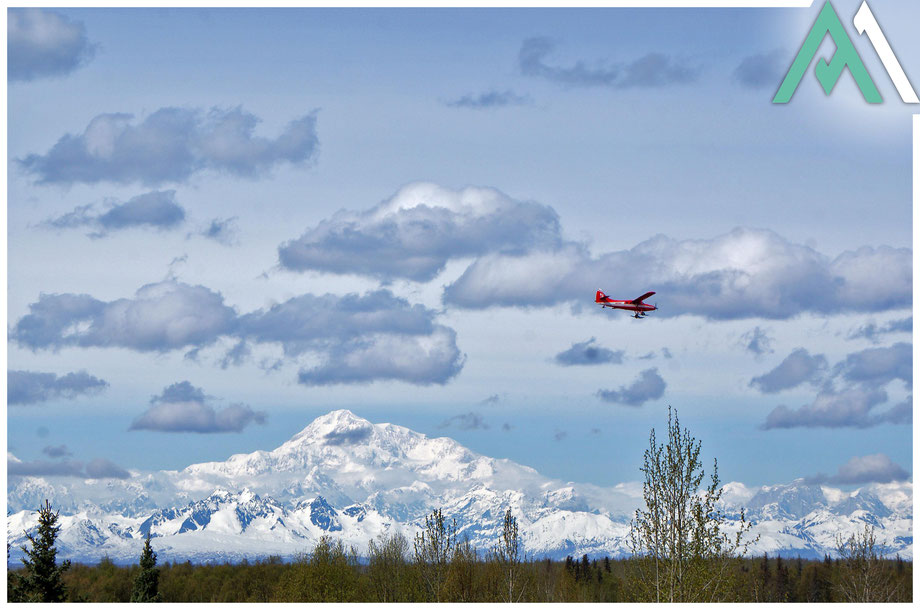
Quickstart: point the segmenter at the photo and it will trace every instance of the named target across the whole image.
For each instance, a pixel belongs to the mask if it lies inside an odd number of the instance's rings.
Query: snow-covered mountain
[[[196,464],[179,471],[137,472],[127,479],[82,480],[62,477],[11,477],[8,492],[8,522],[15,559],[25,539],[23,532],[36,526],[35,508],[47,497],[61,513],[60,556],[93,563],[104,555],[121,562],[136,562],[144,537],[149,533],[162,560],[223,561],[274,554],[289,557],[310,550],[321,535],[331,535],[364,553],[368,541],[384,533],[401,532],[411,540],[433,508],[456,520],[460,530],[481,550],[496,544],[502,515],[509,506],[518,520],[525,549],[534,556],[560,558],[566,555],[619,556],[629,553],[625,543],[630,518],[642,500],[633,484],[607,488],[550,479],[523,465],[477,454],[448,438],[433,438],[393,424],[373,424],[344,409],[322,416],[275,450],[234,455],[225,461]],[[798,481],[791,484],[753,489],[738,483],[727,483],[723,496],[727,513],[736,514],[743,505],[761,538],[751,552],[820,557],[833,551],[836,537],[861,530],[865,522],[875,525],[877,540],[886,553],[912,557],[912,487],[910,483],[869,486],[851,493]]]

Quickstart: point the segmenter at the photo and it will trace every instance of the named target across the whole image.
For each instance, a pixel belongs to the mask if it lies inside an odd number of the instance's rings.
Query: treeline
[[[257,602],[290,601],[343,602],[434,601],[425,585],[422,570],[407,557],[376,558],[375,562],[359,564],[354,556],[336,543],[321,541],[318,550],[287,564],[277,557],[251,562],[200,565],[168,562],[159,567],[159,595],[162,602]],[[854,602],[847,590],[853,576],[843,560],[818,560],[762,558],[737,560],[729,577],[733,593],[722,601],[753,602]],[[521,586],[517,602],[652,602],[631,584],[635,570],[630,559],[589,559],[585,556],[558,561],[524,561],[520,567]],[[120,567],[105,559],[96,566],[73,564],[63,577],[69,601],[104,602],[129,602],[140,566]],[[460,559],[447,565],[441,601],[497,602],[507,600],[507,584],[502,567],[493,560],[481,559],[469,562]],[[883,590],[875,591],[880,595],[877,601],[911,602],[912,563],[904,560],[880,560],[881,574],[888,582],[891,594],[882,599]]]

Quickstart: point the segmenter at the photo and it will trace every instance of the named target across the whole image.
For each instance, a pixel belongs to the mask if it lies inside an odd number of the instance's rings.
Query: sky
[[[759,486],[812,477],[847,486],[912,477],[912,307],[911,116],[866,37],[857,36],[850,21],[860,3],[838,0],[836,10],[885,102],[868,105],[847,70],[828,97],[817,83],[813,62],[789,104],[770,103],[821,7],[782,9],[110,9],[8,10],[8,410],[8,448],[25,472],[104,478],[142,470],[171,469],[277,446],[327,411],[344,407],[374,422],[389,422],[457,440],[477,452],[526,464],[551,477],[607,485],[637,480],[650,428],[664,429],[672,405],[726,480]],[[912,33],[919,9],[909,3],[875,0],[871,7],[909,78],[920,85],[920,41]],[[594,305],[597,289],[622,300],[653,290],[659,310],[641,321]],[[817,56],[831,57],[834,43],[827,37]]]

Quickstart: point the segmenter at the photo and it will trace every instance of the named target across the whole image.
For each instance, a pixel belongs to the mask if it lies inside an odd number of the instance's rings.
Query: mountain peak
[[[374,425],[369,421],[356,415],[348,409],[338,409],[330,412],[315,419],[305,428],[291,439],[291,441],[306,439],[313,441],[325,441],[330,444],[340,444],[346,440],[352,441],[366,438],[372,431]]]

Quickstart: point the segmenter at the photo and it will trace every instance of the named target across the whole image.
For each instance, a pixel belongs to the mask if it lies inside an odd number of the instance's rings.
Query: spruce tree
[[[37,532],[34,534],[26,532],[26,536],[32,546],[31,550],[25,546],[21,547],[27,557],[22,559],[25,568],[23,574],[17,576],[13,591],[16,601],[35,602],[64,602],[66,598],[66,589],[63,579],[63,573],[71,567],[68,559],[57,566],[55,541],[61,528],[57,524],[59,514],[52,510],[50,503],[46,500],[45,505],[38,509],[39,516]]]
[[[161,601],[158,591],[159,570],[155,567],[157,555],[152,549],[150,542],[150,534],[148,532],[140,560],[140,571],[135,579],[130,599],[131,602],[137,602],[144,603]]]

